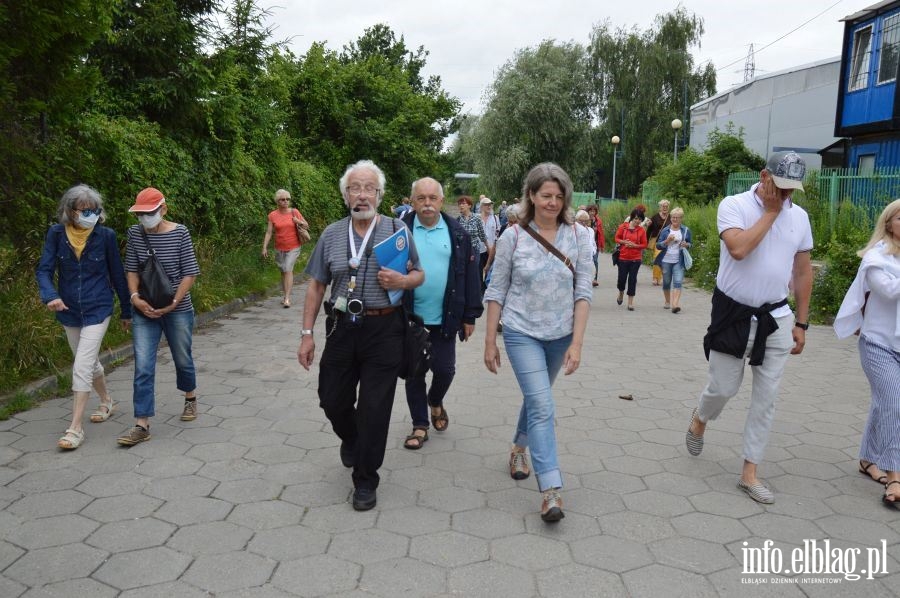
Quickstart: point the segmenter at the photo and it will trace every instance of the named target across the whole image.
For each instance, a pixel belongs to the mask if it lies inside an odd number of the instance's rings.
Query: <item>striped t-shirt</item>
[[[331,286],[330,300],[334,301],[339,297],[346,297],[349,280],[349,265],[350,253],[348,233],[349,216],[327,226],[319,238],[307,265],[305,272],[320,283]],[[361,263],[358,269],[354,298],[361,298],[366,309],[377,309],[391,306],[387,292],[378,284],[377,276],[380,266],[374,252],[367,256],[365,248],[359,249],[363,238],[354,231],[354,241],[360,256]],[[405,226],[402,220],[380,216],[372,235],[372,246],[376,245]],[[417,271],[422,269],[411,233],[409,239],[409,260]]]
[[[151,246],[170,279],[173,290],[177,289],[184,277],[200,275],[200,271],[189,231],[183,224],[177,224],[174,229],[167,232],[147,234]],[[127,232],[127,243],[125,261],[125,272],[139,273],[142,265],[148,257],[146,244],[139,225],[130,226]],[[194,310],[189,291],[173,311],[182,312]]]

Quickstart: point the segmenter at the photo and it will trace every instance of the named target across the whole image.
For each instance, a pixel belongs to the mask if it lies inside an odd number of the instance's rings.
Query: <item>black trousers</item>
[[[429,424],[429,411],[427,406],[437,407],[443,405],[443,400],[455,376],[456,354],[456,335],[446,339],[441,333],[441,325],[427,326],[432,350],[432,359],[430,369],[432,373],[431,387],[426,391],[426,380],[425,376],[407,379],[405,385],[406,395],[413,426],[428,428]]]
[[[320,363],[318,392],[321,406],[331,423],[333,430],[342,441],[355,445],[353,476],[354,487],[376,489],[379,483],[378,470],[383,463],[393,402],[403,350],[404,327],[401,309],[390,314],[379,316],[365,316],[361,325],[352,328],[339,318],[336,328],[326,342]]]
[[[627,282],[627,295],[631,297],[635,296],[637,278],[641,264],[641,260],[620,260],[618,264],[618,272],[617,289],[621,292],[626,290],[626,280]]]

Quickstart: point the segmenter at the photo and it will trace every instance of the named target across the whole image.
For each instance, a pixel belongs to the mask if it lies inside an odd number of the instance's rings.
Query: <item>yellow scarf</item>
[[[76,256],[79,261],[86,244],[87,240],[93,229],[83,229],[75,227],[71,224],[67,224],[65,227],[66,235],[71,246]]]

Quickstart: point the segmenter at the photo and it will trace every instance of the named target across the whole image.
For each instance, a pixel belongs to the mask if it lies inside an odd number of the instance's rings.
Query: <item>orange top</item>
[[[301,246],[292,217],[296,216],[303,219],[302,214],[297,210],[292,208],[291,212],[286,214],[277,209],[269,213],[268,217],[268,221],[272,223],[274,231],[274,245],[276,250],[281,251],[289,251],[297,248]]]

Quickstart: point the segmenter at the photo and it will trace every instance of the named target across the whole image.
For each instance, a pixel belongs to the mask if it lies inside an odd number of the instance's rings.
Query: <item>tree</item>
[[[663,194],[671,200],[710,203],[723,197],[728,175],[733,172],[750,170],[759,172],[765,165],[765,159],[747,148],[743,141],[743,130],[735,132],[730,124],[723,133],[717,129],[709,134],[706,148],[702,153],[689,148],[679,155],[678,161],[674,162],[668,154],[660,154],[663,164],[652,178],[659,183]]]
[[[415,54],[407,50],[403,38],[397,39],[388,27],[377,24],[339,54],[326,49],[323,44],[315,43],[301,60],[296,61],[289,55],[279,57],[275,67],[290,89],[288,133],[296,139],[297,157],[322,164],[338,177],[347,165],[363,158],[373,159],[386,173],[389,189],[403,195],[411,181],[422,176],[437,175],[441,167],[439,158],[444,138],[453,131],[460,102],[442,90],[438,76],[423,81],[420,74],[427,54],[421,46]]]
[[[594,153],[591,141],[591,88],[588,79],[587,56],[583,47],[574,43],[560,44],[547,40],[536,47],[521,50],[501,68],[489,92],[487,107],[483,116],[461,136],[460,155],[473,155],[475,169],[482,177],[480,185],[494,195],[508,197],[519,196],[523,177],[530,167],[539,162],[552,161],[565,168],[578,186],[591,180],[591,164]]]
[[[645,32],[620,28],[613,31],[608,22],[596,26],[591,34],[590,54],[595,116],[600,125],[601,138],[607,140],[616,135],[620,136],[622,154],[617,167],[617,187],[627,193],[635,193],[640,184],[653,170],[656,152],[671,146],[674,134],[670,126],[671,120],[677,117],[687,121],[687,109],[690,104],[715,93],[715,72],[711,63],[696,68],[690,50],[699,44],[704,31],[702,18],[696,16],[679,6],[674,12],[657,16],[653,26]],[[612,163],[612,148],[608,142],[601,145],[604,163]],[[685,130],[689,130],[689,123],[684,122]]]

